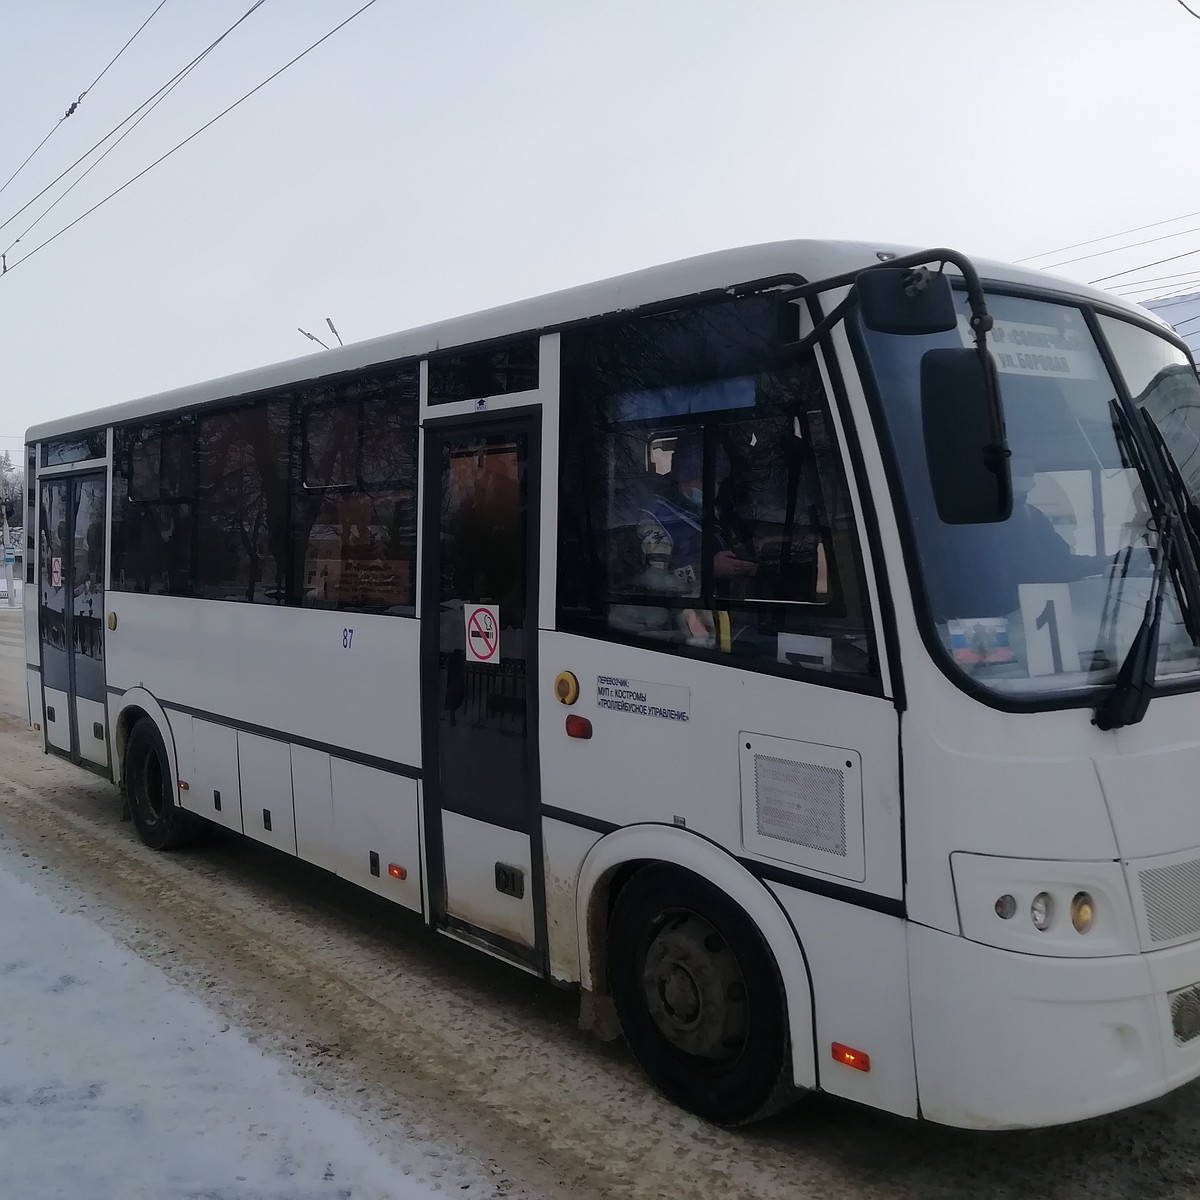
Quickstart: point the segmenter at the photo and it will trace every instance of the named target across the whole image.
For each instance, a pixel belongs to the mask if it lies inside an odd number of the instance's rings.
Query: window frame
[[[857,446],[845,392],[829,363],[837,362],[828,333],[805,350],[803,359],[796,357],[785,334],[793,318],[782,310],[774,363],[753,372],[756,376],[780,374],[808,363],[828,427],[829,456],[827,468],[836,472],[835,482],[845,501],[845,520],[851,536],[850,554],[834,555],[832,529],[823,538],[832,579],[836,563],[844,564],[834,583],[834,596],[840,600],[843,620],[850,615],[846,594],[851,579],[858,595],[862,637],[866,640],[869,669],[865,673],[779,664],[773,660],[735,657],[725,650],[654,640],[634,632],[601,625],[605,618],[565,608],[562,584],[565,484],[570,475],[569,402],[563,402],[560,413],[559,476],[555,628],[563,632],[798,682],[811,683],[866,695],[888,696],[889,676],[896,677],[898,657],[891,651],[897,635],[869,585],[863,547],[869,534],[859,481],[864,479],[861,448]],[[771,299],[771,288],[779,285],[779,278],[720,291],[663,301],[632,310],[574,323],[559,330],[563,335],[625,324],[678,311],[701,309],[756,296]],[[716,493],[709,486],[712,467],[706,452],[705,518],[703,527],[706,538],[711,525],[708,515]],[[786,601],[817,617],[830,608],[824,603]],[[733,411],[725,420],[702,419],[695,422],[700,429],[739,420]],[[561,365],[570,358],[565,350],[560,353],[559,397],[566,391]],[[821,308],[809,297],[808,311],[816,326]],[[800,303],[781,299],[780,305],[789,304],[800,321]],[[605,594],[604,604],[623,602],[617,593]],[[682,426],[688,419],[684,416],[661,419]],[[651,604],[644,593],[632,598],[643,604]],[[618,427],[627,429],[635,422],[623,422]],[[873,547],[873,562],[882,561]]]

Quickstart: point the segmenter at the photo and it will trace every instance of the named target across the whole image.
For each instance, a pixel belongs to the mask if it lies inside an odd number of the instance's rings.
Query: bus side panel
[[[66,692],[46,687],[44,691],[45,699],[45,722],[46,740],[49,745],[65,753],[70,753],[71,743],[69,717],[69,700]]]
[[[917,1087],[908,992],[908,963],[904,920],[782,885],[768,882],[795,927],[805,954],[813,986],[815,1039],[821,1089],[904,1116],[917,1117]],[[837,1042],[868,1055],[870,1071],[862,1071],[833,1061],[832,1044]]]
[[[41,678],[39,671],[27,670],[27,693],[30,724],[44,727],[44,715],[42,705]]]
[[[293,744],[290,748],[292,785],[295,814],[297,851],[300,858],[332,871],[337,871],[337,857],[334,836],[334,819],[330,756],[325,752]]]
[[[581,816],[580,825],[598,821],[618,827],[646,821],[687,826],[734,854],[759,859],[775,867],[811,874],[892,901],[903,896],[900,821],[897,714],[887,699],[571,634],[542,632],[540,643],[540,743],[543,804]],[[773,837],[745,835],[757,829],[755,792],[744,790],[747,777],[753,785],[753,763],[742,756],[756,754],[760,745],[786,765],[832,773],[827,762],[844,770],[846,812],[840,855],[837,836],[828,838],[823,857],[811,853],[767,827]],[[555,679],[560,671],[571,671],[579,682],[579,698],[571,706],[556,702]],[[588,740],[569,737],[564,726],[568,714],[590,720],[593,734]],[[784,798],[816,814],[816,797]]]
[[[106,600],[118,623],[106,636],[108,683],[119,688],[143,687],[167,707],[183,706],[200,719],[209,714],[252,731],[284,740],[300,739],[393,761],[415,771],[420,768],[419,625],[415,620],[398,616],[341,612],[109,591]]]
[[[176,733],[176,744],[180,762],[180,774],[189,779],[190,789],[180,796],[184,807],[240,834],[243,830],[242,806],[237,754],[237,733],[230,727],[188,717],[186,727],[181,720]],[[185,736],[191,752],[191,768],[185,768]],[[175,730],[178,715],[171,711],[169,718]],[[191,775],[184,775],[185,769],[190,769]]]
[[[243,830],[246,835],[289,854],[296,854],[296,838],[292,788],[290,748],[286,742],[237,731],[238,774],[241,788]]]
[[[418,829],[418,794],[417,781],[335,757],[330,762],[333,824],[337,875],[415,911],[422,912],[421,853]],[[402,876],[389,873],[393,865]]]
[[[577,982],[580,977],[580,950],[578,930],[578,882],[580,869],[584,860],[601,835],[596,832],[548,817],[543,824],[547,929],[549,949],[549,967],[552,978],[565,982]]]

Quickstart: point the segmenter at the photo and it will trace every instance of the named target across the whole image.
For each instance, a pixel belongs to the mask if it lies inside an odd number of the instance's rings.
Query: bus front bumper
[[[1172,1025],[1171,995],[1200,983],[1200,941],[1151,953],[1102,958],[1051,958],[997,949],[912,923],[907,934],[913,1032],[921,1116],[957,1127],[997,1129],[1056,1125],[1115,1111],[1161,1096],[1200,1075],[1200,1036],[1181,1044]]]

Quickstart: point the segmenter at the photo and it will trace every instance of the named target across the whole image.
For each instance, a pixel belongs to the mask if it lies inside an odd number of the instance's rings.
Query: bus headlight
[[[1138,926],[1122,863],[1116,860],[1063,861],[982,855],[969,852],[954,852],[950,855],[955,899],[961,934],[972,941],[1006,950],[1034,955],[1083,958],[1111,957],[1139,952]]]
[[[1071,917],[1072,925],[1079,934],[1087,934],[1093,926],[1095,915],[1095,908],[1092,896],[1087,891],[1080,891],[1074,896],[1071,906]]]

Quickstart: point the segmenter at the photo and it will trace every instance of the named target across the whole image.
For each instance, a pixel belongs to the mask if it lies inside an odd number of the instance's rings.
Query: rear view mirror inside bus
[[[956,329],[957,317],[950,281],[944,274],[921,269],[895,268],[872,268],[861,273],[857,278],[855,286],[864,324],[874,332],[905,335],[927,335]]]
[[[1008,520],[1012,510],[1011,472],[1006,448],[997,382],[993,371],[989,385],[988,369],[973,349],[936,349],[924,353],[921,363],[921,417],[930,483],[939,519],[946,524],[981,524]]]

